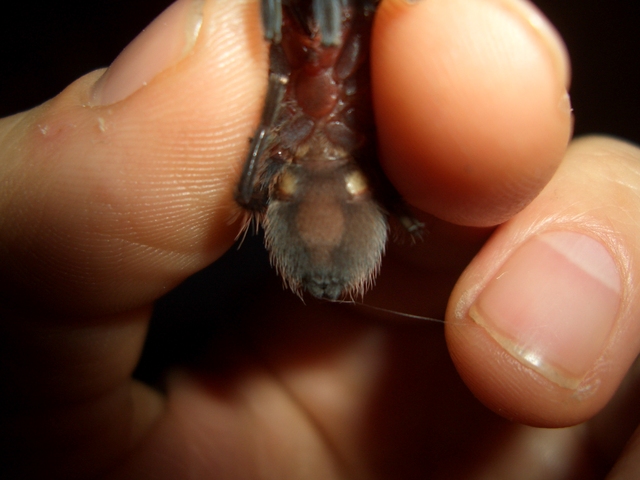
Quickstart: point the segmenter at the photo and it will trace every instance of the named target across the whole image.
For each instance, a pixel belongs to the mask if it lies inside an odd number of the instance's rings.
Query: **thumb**
[[[81,312],[129,309],[151,302],[187,276],[209,264],[228,248],[238,230],[232,220],[237,213],[231,193],[251,131],[259,112],[267,54],[258,27],[258,12],[254,2],[209,2],[181,0],[171,6],[123,51],[107,71],[96,71],[78,80],[54,99],[33,110],[0,121],[0,181],[3,186],[0,196],[0,266],[5,274],[0,282],[6,298],[38,298],[43,307]]]
[[[640,149],[613,139],[595,137],[574,141],[553,179],[535,200],[511,220],[498,228],[461,277],[450,299],[450,317],[455,320],[447,329],[447,338],[453,358],[462,376],[478,398],[500,414],[527,424],[551,427],[571,425],[585,421],[601,410],[615,392],[640,350],[640,299],[638,283],[639,235],[637,217]]]

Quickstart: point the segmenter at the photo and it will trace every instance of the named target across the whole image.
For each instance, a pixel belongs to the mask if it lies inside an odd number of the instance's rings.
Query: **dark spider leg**
[[[342,14],[343,7],[347,6],[348,0],[313,0],[313,17],[317,23],[322,39],[322,44],[326,46],[334,45],[338,45],[341,39],[340,36],[341,32]]]
[[[363,0],[363,10],[367,16],[373,14],[376,10],[380,0]]]
[[[261,0],[261,11],[264,34],[264,38],[274,43],[280,43],[281,39],[282,19],[282,0]]]
[[[312,16],[317,24],[324,46],[336,45],[340,44],[340,38],[343,10],[350,3],[356,3],[352,0],[312,0]],[[261,6],[262,20],[265,39],[277,44],[281,42],[282,16],[283,0],[261,0]],[[294,0],[290,1],[284,0],[285,3],[309,35],[311,34],[306,21],[303,2]],[[365,2],[366,8],[370,4],[375,6],[376,0],[369,0]]]
[[[313,0],[313,18],[317,22],[324,46],[337,45],[340,43],[340,39],[342,18],[342,13],[345,8],[350,6],[354,11],[362,11],[366,17],[374,12],[380,0]]]
[[[276,121],[286,89],[287,77],[277,73],[270,73],[267,93],[261,121],[251,142],[248,156],[245,162],[235,196],[236,201],[242,206],[250,210],[257,211],[263,210],[266,205],[266,196],[268,192],[264,188],[256,187],[256,177],[261,164],[264,151],[270,140],[270,133]]]

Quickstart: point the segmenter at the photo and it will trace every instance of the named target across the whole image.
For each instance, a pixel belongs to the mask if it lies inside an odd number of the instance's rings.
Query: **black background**
[[[170,0],[145,1],[139,0],[93,0],[83,3],[73,1],[29,2],[12,2],[12,12],[0,15],[0,117],[31,108],[54,96],[76,78],[94,69],[107,66],[128,43],[169,4]],[[640,55],[638,25],[640,18],[640,2],[583,0],[538,0],[537,4],[557,27],[568,46],[573,66],[571,96],[576,119],[575,134],[604,133],[622,137],[640,144],[640,76],[638,66]],[[206,339],[223,334],[236,319],[237,309],[250,302],[251,293],[259,289],[258,283],[273,277],[259,238],[253,237],[242,246],[241,254],[234,248],[214,265],[189,279],[174,292],[158,302],[144,356],[137,373],[139,377],[152,382],[158,379],[165,365],[191,358],[206,347]]]

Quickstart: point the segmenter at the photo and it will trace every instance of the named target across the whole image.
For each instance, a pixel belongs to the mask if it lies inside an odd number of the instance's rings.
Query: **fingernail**
[[[562,387],[575,389],[600,356],[608,340],[619,309],[621,285],[617,267],[607,249],[591,237],[573,232],[549,232],[532,238],[519,248],[505,263],[479,296],[469,312],[470,317],[483,328],[516,359]]]
[[[530,28],[541,41],[549,54],[554,66],[562,81],[565,89],[569,88],[571,77],[571,72],[569,56],[565,45],[560,35],[554,27],[534,4],[526,0],[498,0],[511,11],[519,16]]]
[[[124,99],[147,84],[158,74],[179,61],[191,50],[197,38],[202,22],[202,13],[205,0],[178,0],[165,10],[124,49],[95,85],[92,94],[92,105],[109,105]]]

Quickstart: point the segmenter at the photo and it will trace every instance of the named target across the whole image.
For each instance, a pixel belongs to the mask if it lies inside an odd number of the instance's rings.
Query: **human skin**
[[[611,478],[629,478],[640,461],[637,434],[620,453],[637,421],[637,373],[631,368],[640,348],[638,281],[639,150],[628,143],[598,136],[569,142],[572,122],[568,100],[569,66],[565,50],[552,28],[527,4],[513,1],[437,0],[410,5],[399,0],[383,1],[377,14],[372,43],[372,81],[382,164],[393,183],[428,226],[428,234],[419,246],[390,245],[379,281],[366,303],[399,311],[446,318],[445,335],[432,324],[391,319],[369,310],[312,302],[304,303],[278,286],[265,291],[262,303],[250,306],[197,367],[170,369],[162,392],[131,379],[145,338],[154,301],[229,250],[240,228],[232,195],[264,95],[267,55],[254,2],[194,2],[181,0],[136,39],[109,68],[80,78],[49,103],[1,121],[0,259],[2,271],[2,393],[8,470],[28,478],[451,478],[513,478],[526,471],[533,478],[597,478],[615,463]]]

